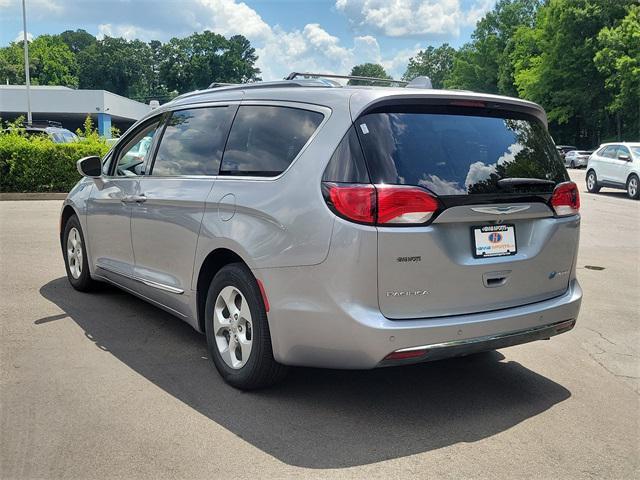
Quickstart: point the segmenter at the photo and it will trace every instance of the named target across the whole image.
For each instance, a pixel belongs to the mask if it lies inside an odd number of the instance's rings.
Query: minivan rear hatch
[[[462,102],[458,105],[389,105],[371,109],[354,121],[371,181],[374,185],[408,185],[420,187],[434,195],[442,206],[429,224],[378,227],[378,291],[380,310],[390,319],[425,318],[488,311],[536,302],[560,295],[567,290],[578,243],[578,215],[557,217],[549,203],[556,186],[569,180],[565,168],[543,123],[532,115],[502,107],[488,107],[481,102]]]

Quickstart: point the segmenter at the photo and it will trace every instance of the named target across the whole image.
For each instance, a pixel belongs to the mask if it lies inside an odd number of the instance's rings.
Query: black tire
[[[96,282],[91,278],[89,270],[86,244],[81,226],[77,216],[73,215],[66,222],[62,238],[62,248],[66,271],[68,280],[75,290],[86,292],[92,290],[95,286]],[[72,273],[72,268],[69,261],[68,241],[70,233],[74,230],[79,235],[80,241],[81,262],[79,262],[80,268],[80,272]],[[76,263],[78,257],[75,257]]]
[[[598,184],[597,180],[597,176],[595,172],[596,171],[590,170],[587,172],[586,181],[587,191],[591,193],[598,193],[602,187]],[[590,179],[591,175],[593,177],[591,182],[590,183]]]
[[[573,160],[570,163],[570,168],[574,169],[576,168],[575,163]]]
[[[627,193],[630,198],[636,200],[640,199],[640,181],[637,175],[631,174],[627,180],[626,189],[627,187]]]
[[[247,266],[241,263],[234,263],[225,266],[216,274],[211,283],[207,295],[205,311],[205,328],[209,355],[215,367],[226,382],[237,389],[250,390],[271,386],[286,376],[287,368],[274,360],[268,320],[259,286],[255,278]],[[227,286],[233,287],[239,291],[246,300],[251,316],[251,337],[252,345],[248,359],[240,368],[233,368],[226,363],[218,347],[214,330],[214,309],[220,292]]]

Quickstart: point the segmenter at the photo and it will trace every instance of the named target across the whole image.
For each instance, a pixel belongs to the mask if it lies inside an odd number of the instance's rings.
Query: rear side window
[[[321,123],[323,117],[321,113],[294,108],[271,106],[241,106],[233,123],[225,151],[220,174],[225,175],[264,176],[277,176],[288,167]]]
[[[345,183],[369,183],[369,177],[361,147],[354,127],[352,125],[342,139],[332,156],[324,172],[323,181]]]
[[[616,158],[617,156],[617,151],[618,147],[614,145],[615,146],[609,146],[604,149],[601,154],[603,157],[610,158]]]
[[[211,107],[186,110],[174,111],[168,119],[156,156],[152,172],[152,176],[203,175],[217,175],[226,138],[235,107]]]
[[[565,168],[547,131],[537,119],[512,114],[468,108],[427,107],[405,111],[393,111],[367,114],[356,121],[356,128],[363,147],[370,174],[374,183],[399,184],[422,186],[439,195],[497,194],[514,189],[513,183],[498,182],[503,179],[539,179],[548,181],[535,183],[518,182],[517,193],[550,193],[556,184],[568,180]]]

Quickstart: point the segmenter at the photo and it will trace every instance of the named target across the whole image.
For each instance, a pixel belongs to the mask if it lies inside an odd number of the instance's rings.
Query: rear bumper
[[[283,364],[305,366],[347,369],[367,369],[391,364],[384,357],[397,350],[428,347],[428,351],[424,356],[392,363],[411,363],[460,355],[519,344],[550,337],[571,329],[578,315],[583,293],[577,280],[572,280],[566,292],[561,296],[528,305],[488,312],[444,317],[403,320],[391,320],[383,316],[377,306],[353,303],[353,299],[332,294],[332,290],[341,287],[314,281],[315,274],[302,268],[297,273],[289,269],[270,269],[260,271],[259,275],[268,287],[268,294],[271,305],[269,319],[275,359]],[[289,278],[283,283],[283,275]]]
[[[553,336],[569,331],[575,326],[576,320],[572,319],[551,324],[526,329],[515,332],[500,333],[486,336],[463,340],[454,340],[447,342],[406,348],[398,350],[393,353],[410,354],[410,358],[398,359],[384,359],[378,366],[392,366],[437,360],[508,347],[545,339],[549,339]]]

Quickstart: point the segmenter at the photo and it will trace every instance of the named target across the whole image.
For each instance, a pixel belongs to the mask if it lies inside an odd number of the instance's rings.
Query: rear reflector
[[[263,282],[259,279],[257,279],[257,281],[262,298],[264,303],[266,313],[267,312],[268,313],[270,309],[270,305],[267,297]]]
[[[397,351],[391,353],[384,358],[384,360],[400,360],[413,359],[424,356],[427,352],[427,349],[416,349],[418,350]]]
[[[424,224],[430,220],[440,207],[439,201],[427,191],[418,187],[387,185],[355,184],[343,184],[323,182],[323,193],[328,206],[338,215],[348,220],[360,223],[375,225],[411,225]]]
[[[573,182],[565,182],[556,186],[555,188],[550,202],[557,216],[563,216],[574,215],[578,213],[580,208],[580,199],[577,185]]]

